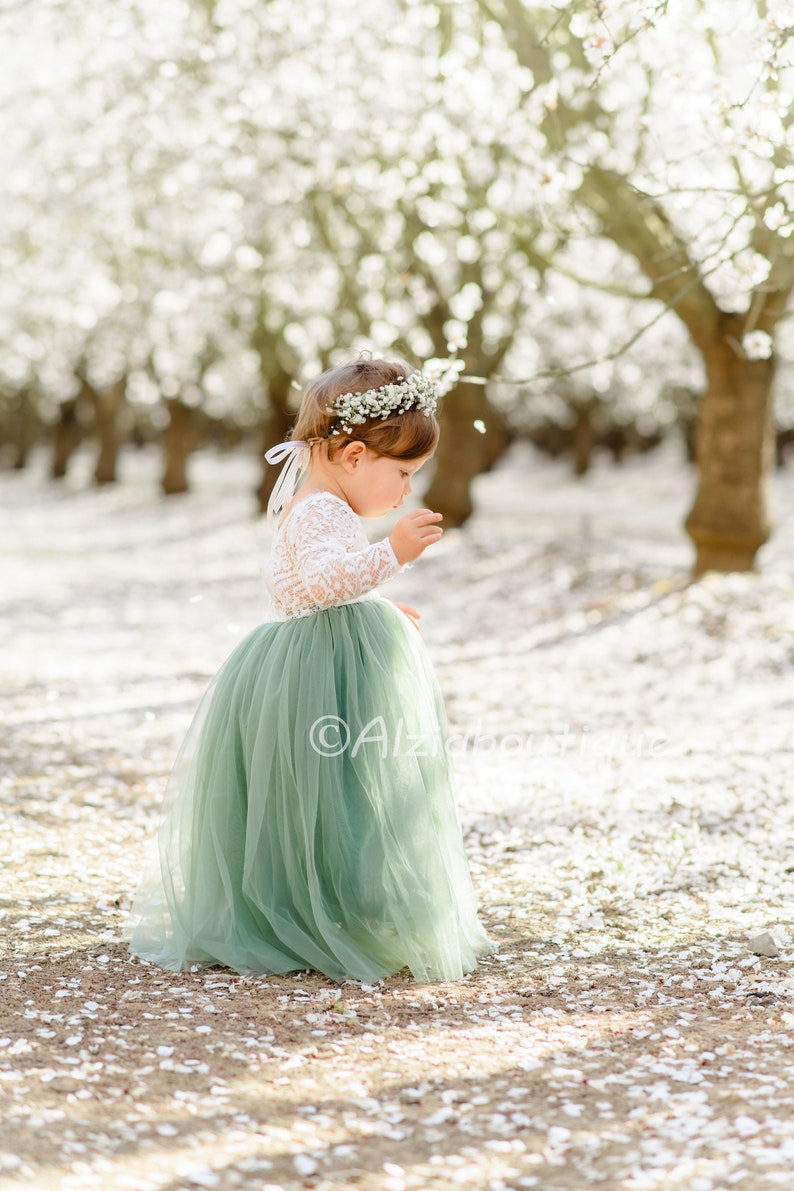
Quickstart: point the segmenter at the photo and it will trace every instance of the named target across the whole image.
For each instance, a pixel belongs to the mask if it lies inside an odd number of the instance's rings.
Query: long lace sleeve
[[[393,576],[401,569],[388,538],[368,545],[355,513],[341,501],[335,499],[305,500],[293,511],[285,528],[285,535],[296,572],[315,606],[327,607],[357,599]]]

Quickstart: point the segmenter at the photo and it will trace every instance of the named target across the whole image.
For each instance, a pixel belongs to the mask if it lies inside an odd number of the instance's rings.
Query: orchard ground
[[[794,743],[794,472],[772,477],[775,538],[761,551],[759,573],[689,579],[690,548],[681,528],[695,480],[673,446],[618,469],[601,463],[584,483],[523,447],[477,484],[478,513],[391,584],[385,595],[417,605],[447,701],[461,817],[483,917],[499,951],[458,984],[418,986],[403,974],[374,986],[336,985],[316,974],[248,979],[221,969],[168,974],[129,957],[120,934],[173,756],[207,680],[236,642],[266,615],[261,573],[266,532],[251,514],[258,464],[254,459],[197,457],[191,495],[160,500],[153,454],[126,455],[119,486],[95,491],[84,456],[63,488],[46,484],[42,457],[28,473],[0,475],[0,657],[3,956],[0,965],[0,1187],[49,1189],[330,1188],[620,1188],[655,1191],[791,1187],[794,1154],[794,873],[791,790]],[[778,956],[755,956],[748,939],[770,931]]]

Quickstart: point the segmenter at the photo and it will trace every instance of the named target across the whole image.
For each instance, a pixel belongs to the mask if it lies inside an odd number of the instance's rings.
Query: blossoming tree
[[[354,0],[318,0],[297,12],[290,0],[117,0],[111,20],[98,0],[78,0],[69,8],[44,0],[27,10],[0,12],[13,54],[0,80],[0,106],[9,132],[0,145],[7,213],[0,236],[0,379],[9,391],[38,393],[60,406],[88,392],[107,438],[99,472],[111,478],[118,427],[127,409],[148,408],[173,425],[195,406],[251,424],[266,416],[265,445],[284,435],[298,381],[352,348],[402,352],[413,360],[456,353],[466,372],[444,405],[445,433],[430,496],[455,523],[469,515],[471,479],[494,461],[527,402],[550,390],[584,405],[593,400],[651,407],[664,387],[702,383],[698,496],[688,521],[700,568],[748,566],[770,530],[762,482],[769,458],[773,378],[780,330],[794,283],[791,46],[786,0],[742,0],[729,6],[697,0],[537,0],[376,0],[364,9]],[[185,485],[184,457],[166,475],[169,491]]]
[[[763,482],[771,460],[775,336],[789,308],[794,282],[794,116],[794,43],[791,7],[785,0],[747,0],[727,5],[688,0],[639,4],[626,0],[575,0],[571,3],[526,3],[521,0],[480,0],[451,9],[470,22],[477,7],[481,30],[499,28],[518,65],[531,76],[524,112],[536,160],[541,137],[542,176],[528,172],[527,209],[543,203],[557,234],[538,252],[552,257],[579,227],[609,238],[636,263],[647,281],[646,293],[681,321],[702,363],[705,380],[698,437],[699,489],[686,525],[697,547],[696,570],[748,568],[770,531]]]

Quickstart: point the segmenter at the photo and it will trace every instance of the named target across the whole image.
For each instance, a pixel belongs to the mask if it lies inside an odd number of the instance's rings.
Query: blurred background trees
[[[763,485],[776,442],[783,463],[794,425],[790,307],[794,286],[793,27],[788,1],[634,0],[377,0],[365,8],[348,0],[315,0],[301,10],[286,0],[119,0],[109,9],[95,0],[34,0],[1,9],[0,462],[24,468],[34,445],[47,444],[53,480],[64,476],[78,444],[94,439],[96,482],[114,481],[123,449],[157,440],[163,450],[162,491],[186,490],[191,452],[203,445],[265,449],[287,433],[303,383],[319,370],[360,349],[463,365],[462,377],[443,403],[444,432],[426,500],[457,525],[471,513],[471,480],[494,464],[511,439],[523,435],[585,475],[597,450],[618,462],[677,433],[698,470],[698,493],[686,525],[696,547],[696,569],[748,567],[770,530]],[[264,507],[274,477],[264,471],[257,501]]]

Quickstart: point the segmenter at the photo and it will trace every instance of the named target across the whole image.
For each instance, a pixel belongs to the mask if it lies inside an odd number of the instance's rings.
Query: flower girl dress
[[[371,982],[407,967],[419,982],[454,980],[470,971],[491,946],[480,923],[453,799],[441,693],[418,632],[405,615],[375,589],[400,570],[388,539],[369,545],[356,514],[340,497],[321,491],[299,501],[281,521],[274,536],[268,580],[279,617],[254,629],[231,653],[204,696],[178,756],[166,793],[155,854],[135,900],[127,933],[132,953],[171,970],[221,964],[242,973],[281,973],[312,968],[337,981],[350,978]]]

